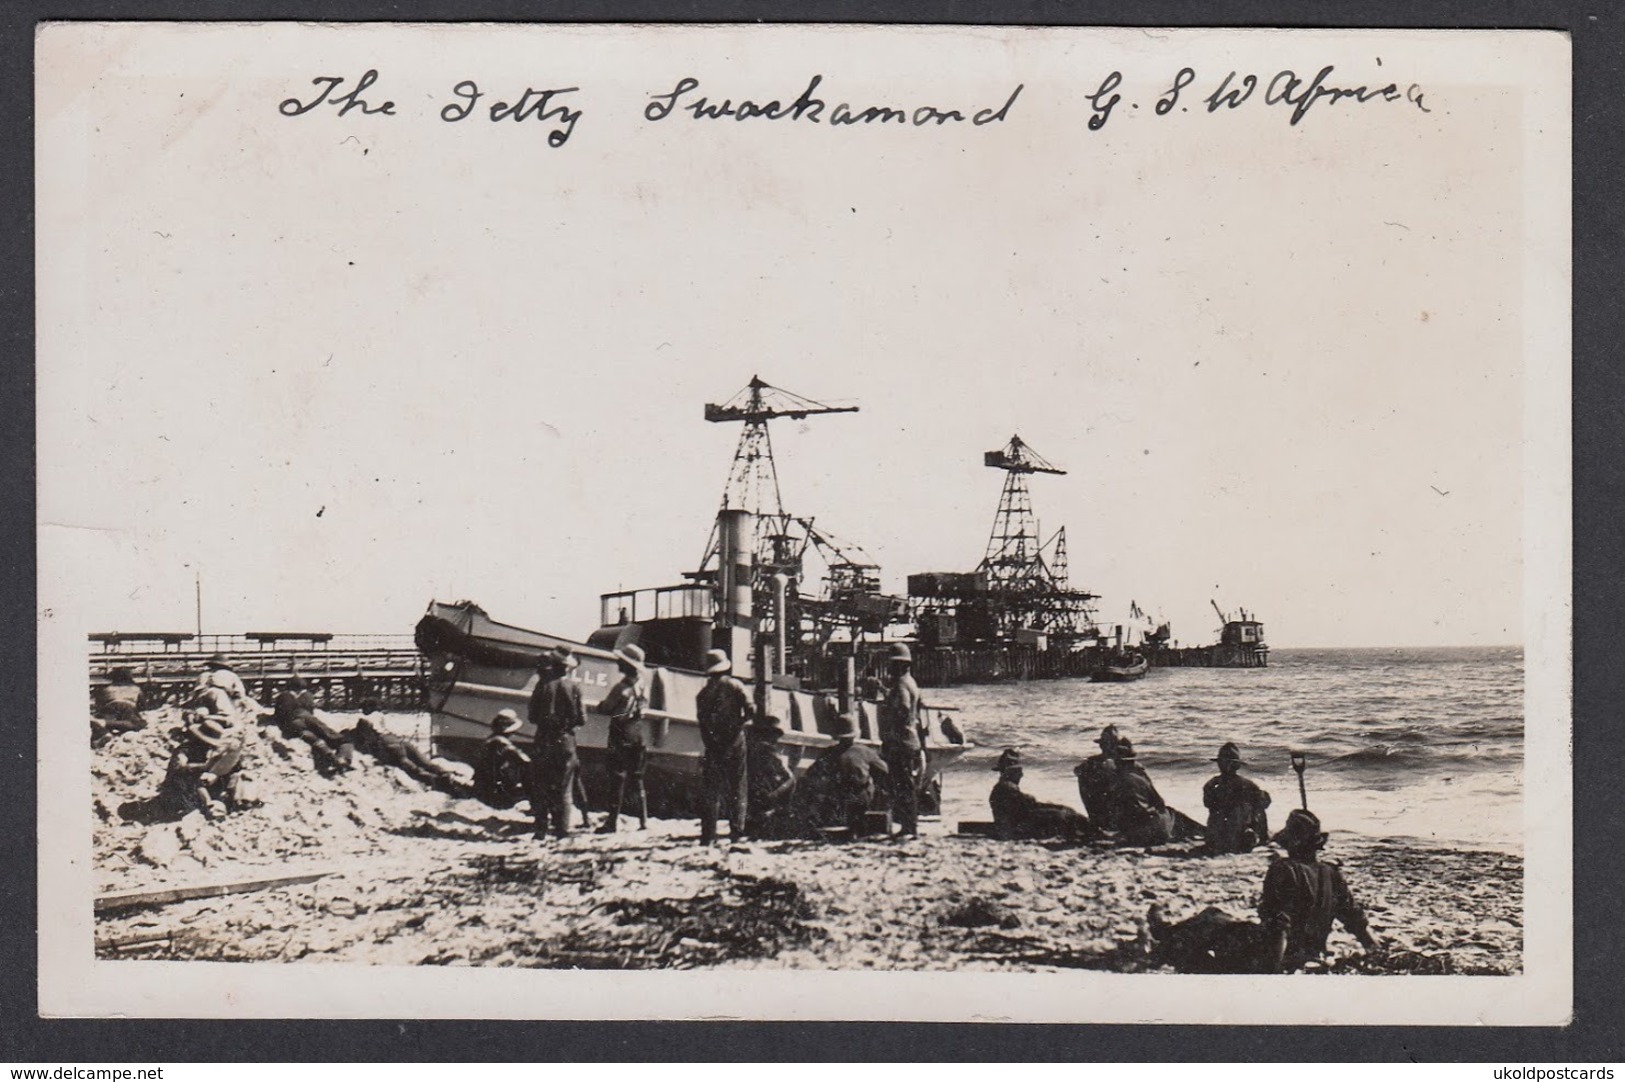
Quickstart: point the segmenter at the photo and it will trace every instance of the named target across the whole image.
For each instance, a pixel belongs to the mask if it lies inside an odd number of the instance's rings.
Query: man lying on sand
[[[1317,817],[1306,810],[1293,810],[1282,830],[1272,840],[1286,848],[1288,857],[1274,861],[1266,874],[1259,906],[1260,924],[1236,918],[1213,907],[1176,924],[1169,924],[1160,905],[1153,904],[1147,914],[1148,952],[1152,960],[1188,973],[1273,973],[1294,971],[1323,956],[1334,921],[1342,923],[1369,953],[1380,948],[1338,865],[1317,860],[1327,838]]]

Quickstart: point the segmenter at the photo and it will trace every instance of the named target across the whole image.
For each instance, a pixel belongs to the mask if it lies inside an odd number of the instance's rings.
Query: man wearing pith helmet
[[[696,713],[704,750],[702,764],[704,788],[700,827],[702,844],[709,845],[716,841],[716,821],[726,808],[729,820],[731,841],[743,841],[748,811],[746,727],[754,713],[749,695],[741,682],[731,676],[732,662],[724,651],[713,649],[705,657],[707,681],[696,697]]]
[[[878,785],[887,781],[888,766],[871,746],[856,743],[860,730],[859,718],[855,711],[849,710],[838,715],[833,729],[828,734],[836,743],[824,750],[808,770],[803,786],[808,817],[814,826],[847,826],[853,835],[860,832],[865,813],[869,811]]]
[[[749,829],[752,838],[780,838],[792,836],[797,832],[791,822],[796,783],[795,775],[784,759],[779,742],[786,732],[779,717],[769,715],[759,719],[748,728],[747,765],[750,822]]]
[[[1112,796],[1117,777],[1115,754],[1120,735],[1115,725],[1109,724],[1102,729],[1097,741],[1102,753],[1087,758],[1074,769],[1080,796],[1086,815],[1100,829],[1116,830],[1113,814]]]
[[[600,829],[600,833],[612,833],[616,831],[629,780],[633,783],[638,802],[640,827],[647,830],[647,802],[644,781],[646,750],[644,731],[644,714],[648,700],[644,679],[645,652],[637,644],[629,644],[614,651],[620,678],[596,709],[610,718],[606,750],[610,770],[614,778],[614,789],[608,814]]]
[[[564,644],[542,653],[537,662],[538,678],[528,706],[528,719],[535,728],[531,796],[537,839],[546,838],[550,825],[557,838],[567,837],[570,829],[571,803],[576,773],[579,767],[576,750],[576,731],[586,723],[578,684],[567,677],[577,663],[572,650]]]
[[[1291,922],[1282,961],[1286,969],[1293,969],[1325,953],[1334,920],[1343,924],[1369,952],[1378,949],[1379,943],[1369,930],[1365,914],[1355,900],[1339,866],[1317,859],[1327,839],[1317,816],[1303,808],[1292,810],[1283,829],[1271,839],[1287,851],[1286,859],[1275,861],[1266,872],[1259,904],[1260,917],[1266,924],[1283,916]]]
[[[879,710],[879,726],[883,757],[888,769],[892,813],[899,823],[899,837],[918,836],[918,785],[923,767],[922,745],[919,730],[922,701],[918,686],[912,674],[912,654],[907,643],[893,643],[888,654],[888,688]]]
[[[1246,765],[1236,744],[1228,742],[1221,747],[1215,761],[1220,773],[1204,784],[1203,800],[1208,812],[1206,837],[1209,851],[1215,853],[1246,853],[1269,839],[1267,809],[1271,801],[1270,795],[1250,779],[1241,776],[1240,769]]]
[[[526,795],[527,782],[532,768],[531,760],[512,740],[522,725],[514,709],[504,708],[495,715],[491,724],[491,734],[483,743],[479,760],[474,770],[473,787],[475,797],[495,808],[511,808]]]

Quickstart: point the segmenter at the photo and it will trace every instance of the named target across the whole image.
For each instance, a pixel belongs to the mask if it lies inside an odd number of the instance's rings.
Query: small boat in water
[[[1147,658],[1136,653],[1132,653],[1114,658],[1101,668],[1091,674],[1091,680],[1095,682],[1127,682],[1143,678],[1149,670],[1149,662]]]
[[[578,732],[578,748],[589,805],[601,810],[611,787],[605,758],[609,719],[593,710],[619,678],[612,649],[498,623],[476,604],[466,601],[451,604],[432,602],[416,627],[416,641],[427,662],[431,732],[435,753],[458,761],[475,762],[496,712],[511,707],[523,720],[535,682],[538,655],[561,645],[570,646],[579,662],[571,677],[580,684],[588,724]],[[648,671],[646,784],[651,812],[662,815],[693,815],[700,808],[702,747],[694,702],[706,679],[698,670],[651,664]],[[835,695],[778,687],[764,687],[769,712],[781,719],[785,733],[780,742],[788,764],[800,775],[833,740],[826,734],[834,729],[840,711]],[[971,748],[943,709],[925,709],[925,765],[921,780],[921,814],[939,812],[942,768]],[[877,702],[853,701],[859,719],[861,743],[877,744]],[[527,721],[515,736],[523,746],[533,738],[534,728]]]

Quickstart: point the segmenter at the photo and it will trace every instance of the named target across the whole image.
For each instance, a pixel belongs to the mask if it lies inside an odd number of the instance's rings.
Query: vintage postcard
[[[1571,1012],[1569,592],[1569,40],[1551,32],[1177,30],[997,27],[61,23],[37,31],[40,1009],[49,1016],[877,1019],[1320,1024],[1563,1024]]]

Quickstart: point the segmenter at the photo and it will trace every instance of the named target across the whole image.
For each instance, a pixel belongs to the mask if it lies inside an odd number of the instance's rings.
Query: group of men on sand
[[[700,842],[709,845],[718,841],[718,820],[727,819],[730,840],[825,836],[829,829],[859,834],[882,792],[902,838],[918,836],[918,789],[924,765],[920,690],[911,672],[912,658],[907,645],[897,644],[888,657],[889,676],[877,714],[881,751],[857,743],[861,721],[853,709],[839,714],[829,735],[833,741],[799,780],[784,755],[782,719],[756,706],[723,650],[712,650],[705,657],[705,681],[694,706],[702,744]],[[537,681],[527,704],[527,720],[535,730],[528,755],[512,738],[523,726],[515,710],[498,711],[475,768],[474,794],[492,806],[506,808],[528,798],[538,839],[566,837],[571,831],[571,804],[581,802],[577,731],[587,723],[578,683],[569,676],[578,663],[570,647],[562,645],[543,651],[537,662]],[[628,795],[636,795],[640,826],[648,826],[644,773],[649,725],[663,723],[648,715],[648,675],[643,650],[631,643],[614,651],[620,679],[594,709],[608,718],[607,758],[615,789],[598,832],[615,833]]]
[[[1235,743],[1225,743],[1214,760],[1220,772],[1204,785],[1204,801],[1208,814],[1206,827],[1167,805],[1139,760],[1132,741],[1108,724],[1097,738],[1101,751],[1074,767],[1083,811],[1039,801],[1019,788],[1025,771],[1020,749],[1005,749],[994,766],[1000,777],[989,796],[997,836],[1013,839],[1111,840],[1122,846],[1149,847],[1180,841],[1205,840],[1204,851],[1214,854],[1248,852],[1269,840],[1267,813],[1270,795],[1239,771],[1245,764]]]
[[[387,730],[377,699],[363,700],[361,715],[350,729],[336,729],[319,711],[310,681],[296,673],[284,683],[269,710],[254,699],[226,656],[218,654],[206,659],[196,682],[181,705],[181,723],[170,731],[171,753],[156,801],[175,813],[198,810],[213,818],[259,804],[258,789],[245,770],[245,750],[255,724],[268,723],[286,739],[308,745],[314,770],[327,777],[353,770],[358,752],[397,769],[425,786],[456,796],[468,796],[468,787],[456,773],[427,755],[414,742]],[[145,729],[146,721],[139,709],[143,690],[127,667],[114,670],[100,691],[92,723],[93,745],[100,745],[120,734]]]
[[[1075,767],[1083,813],[1062,805],[1044,803],[1019,789],[1023,774],[1021,751],[1006,748],[994,768],[1001,776],[989,796],[997,833],[1004,838],[1102,842],[1111,840],[1122,846],[1147,847],[1200,838],[1205,844],[1195,852],[1210,855],[1244,853],[1274,842],[1286,855],[1272,861],[1265,876],[1256,921],[1237,918],[1214,907],[1174,924],[1158,904],[1147,914],[1145,950],[1151,959],[1183,971],[1200,973],[1277,972],[1296,969],[1324,954],[1334,922],[1341,922],[1368,951],[1379,946],[1338,865],[1318,859],[1327,838],[1318,818],[1306,809],[1292,810],[1282,830],[1271,836],[1267,814],[1271,795],[1239,772],[1246,764],[1235,743],[1224,743],[1214,760],[1219,772],[1204,784],[1203,799],[1208,813],[1206,829],[1167,805],[1140,763],[1131,741],[1109,724],[1097,739],[1101,751]]]

